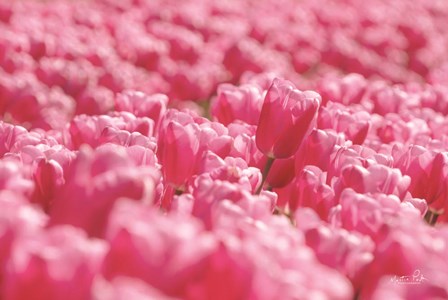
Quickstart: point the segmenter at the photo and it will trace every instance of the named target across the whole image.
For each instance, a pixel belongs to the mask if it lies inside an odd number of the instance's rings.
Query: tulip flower
[[[228,84],[223,84],[218,87],[218,94],[212,105],[212,114],[216,119],[225,125],[229,124],[236,120],[241,120],[249,124],[257,124],[258,122],[262,104],[262,93],[259,87],[253,84],[246,84],[238,87]]]
[[[58,226],[62,224],[69,224],[81,228],[91,236],[103,236],[108,222],[109,213],[117,199],[126,198],[149,204],[156,200],[155,188],[159,178],[158,171],[151,167],[145,166],[138,166],[125,149],[121,146],[108,144],[93,150],[87,147],[82,147],[77,156],[65,174],[65,184],[55,190],[53,205],[50,209],[50,226]]]
[[[79,229],[69,226],[60,226],[44,231],[38,232],[31,237],[18,239],[13,246],[11,255],[5,275],[2,299],[46,299],[50,300],[61,299],[73,300],[80,299],[89,299],[90,291],[95,275],[99,272],[102,260],[108,247],[106,241],[88,239],[86,233]]]
[[[314,92],[308,91],[302,92],[296,89],[292,83],[286,80],[275,78],[266,95],[262,108],[256,134],[256,144],[259,150],[265,154],[268,158],[263,173],[263,184],[266,179],[275,158],[285,159],[289,158],[295,154],[305,138],[310,132],[314,124],[321,101],[320,95]],[[259,193],[264,185],[262,184],[257,192]]]
[[[148,117],[153,120],[156,126],[158,127],[159,121],[165,112],[168,101],[167,96],[161,94],[157,94],[149,96],[142,92],[130,91],[125,91],[117,96],[115,100],[116,110],[119,111],[126,111],[131,112],[138,117]]]
[[[256,139],[257,147],[267,156],[271,158],[289,158],[295,154],[304,139],[310,132],[314,123],[321,101],[320,95],[311,91],[298,91],[291,82],[280,79],[275,79],[268,91],[263,104],[256,134]]]
[[[159,137],[159,144],[163,145],[163,151],[158,155],[162,164],[162,171],[164,179],[167,183],[172,185],[179,190],[184,190],[187,182],[193,174],[196,162],[196,157],[199,151],[199,127],[195,124],[190,124],[183,126],[175,121],[171,121],[167,126],[163,135],[164,136]]]

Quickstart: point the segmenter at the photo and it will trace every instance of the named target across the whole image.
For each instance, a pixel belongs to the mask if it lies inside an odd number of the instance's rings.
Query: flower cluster
[[[157,0],[27,1],[0,2],[0,300],[236,299],[447,299],[448,295],[448,74],[447,4],[435,1],[376,1],[347,0],[175,1]]]

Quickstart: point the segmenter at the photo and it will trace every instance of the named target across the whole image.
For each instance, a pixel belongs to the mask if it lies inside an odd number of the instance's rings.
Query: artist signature
[[[425,278],[419,269],[415,270],[413,274],[409,276],[398,276],[396,275],[390,278],[391,283],[400,284],[420,284],[428,280],[426,277]]]

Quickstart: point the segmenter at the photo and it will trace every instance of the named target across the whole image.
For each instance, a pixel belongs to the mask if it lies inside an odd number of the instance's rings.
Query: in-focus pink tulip
[[[321,100],[320,96],[316,92],[307,91],[303,92],[296,89],[292,83],[288,81],[275,78],[266,95],[263,105],[257,130],[256,137],[257,147],[267,156],[271,158],[288,158],[294,155],[302,142],[310,132],[315,121]]]
[[[161,146],[161,152],[158,152],[158,156],[162,165],[162,171],[165,182],[173,186],[179,190],[185,190],[187,181],[191,178],[195,169],[197,161],[197,157],[199,152],[199,129],[197,125],[193,123],[188,124],[184,126],[175,121],[171,121],[164,130],[163,136],[159,136],[159,143]]]

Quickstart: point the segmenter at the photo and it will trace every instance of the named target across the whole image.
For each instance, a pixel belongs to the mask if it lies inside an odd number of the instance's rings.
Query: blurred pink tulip
[[[338,270],[349,278],[356,289],[359,289],[364,281],[368,280],[367,268],[374,258],[373,253],[375,245],[370,238],[357,232],[350,232],[344,229],[332,227],[323,222],[312,224],[305,223],[310,216],[306,216],[306,214],[315,214],[311,209],[299,209],[295,214],[295,218],[297,225],[305,234],[306,244],[314,250],[319,261],[328,266]]]
[[[126,91],[116,96],[115,102],[115,111],[125,111],[133,113],[136,117],[147,117],[153,120],[157,129],[158,124],[165,112],[168,102],[168,97],[162,94],[157,94],[148,96],[142,92],[134,91]]]
[[[218,87],[218,94],[212,105],[212,114],[218,121],[225,125],[227,125],[237,120],[240,120],[249,124],[254,125],[258,124],[260,114],[263,101],[262,98],[262,92],[258,86],[249,84],[242,85],[238,87],[228,84],[223,84]]]
[[[102,272],[108,281],[123,276],[138,278],[159,289],[168,295],[182,297],[190,289],[194,287],[196,280],[204,275],[207,260],[216,248],[217,244],[215,240],[211,235],[204,231],[200,223],[190,217],[177,214],[165,216],[142,205],[126,200],[117,202],[112,211],[110,220],[105,239],[110,243],[110,248],[105,258]]]
[[[91,236],[103,237],[107,224],[110,212],[115,202],[121,198],[128,198],[150,204],[156,200],[155,188],[159,178],[159,172],[152,166],[137,166],[134,160],[130,158],[124,148],[114,145],[114,147],[103,146],[95,150],[83,148],[79,151],[76,159],[67,171],[65,184],[56,190],[53,205],[50,210],[50,225],[69,224],[82,228]]]
[[[102,278],[95,279],[94,285],[92,290],[93,300],[124,300],[128,299],[143,300],[149,300],[153,299],[164,300],[174,300],[179,298],[169,297],[162,292],[147,284],[140,279],[122,276],[124,277],[117,277],[111,281],[108,281]]]
[[[38,233],[32,237],[20,239],[14,244],[4,279],[4,299],[43,299],[54,300],[63,298],[70,299],[89,299],[94,276],[99,272],[102,260],[108,247],[104,241],[96,240],[89,240],[81,230],[66,226],[62,226]]]

